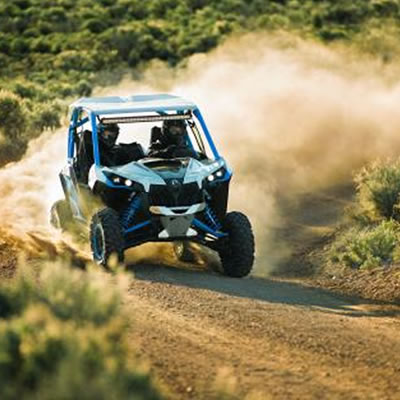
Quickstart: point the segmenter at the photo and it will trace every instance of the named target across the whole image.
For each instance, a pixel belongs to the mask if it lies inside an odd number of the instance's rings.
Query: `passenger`
[[[156,127],[152,129],[151,141],[148,155],[151,157],[164,158],[189,157],[198,158],[197,153],[189,146],[185,120],[164,120],[161,129]]]

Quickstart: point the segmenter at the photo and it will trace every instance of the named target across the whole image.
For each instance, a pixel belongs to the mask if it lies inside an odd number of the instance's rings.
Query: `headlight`
[[[215,181],[216,180],[220,179],[224,177],[226,173],[226,171],[225,167],[223,167],[221,168],[207,177],[207,181],[210,182],[210,183]]]
[[[107,178],[111,180],[113,184],[120,186],[123,186],[132,187],[134,183],[132,180],[124,178],[114,174],[110,173],[106,173]]]

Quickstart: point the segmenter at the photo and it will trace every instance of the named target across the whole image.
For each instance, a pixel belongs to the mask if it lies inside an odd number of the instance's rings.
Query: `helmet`
[[[110,124],[98,123],[97,128],[98,132],[100,141],[106,145],[108,147],[113,147],[115,144],[118,137],[120,128],[119,128],[118,124],[114,123]]]
[[[186,125],[184,121],[182,120],[164,120],[163,123],[162,127],[162,131],[165,136],[170,142],[172,144],[180,144],[184,142],[185,141],[186,129]]]

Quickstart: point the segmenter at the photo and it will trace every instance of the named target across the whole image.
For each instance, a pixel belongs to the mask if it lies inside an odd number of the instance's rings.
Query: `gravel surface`
[[[164,388],[168,389],[170,399],[208,399],[217,396],[219,388],[232,389],[238,398],[279,399],[400,399],[400,307],[379,305],[336,296],[326,291],[303,286],[299,283],[251,278],[239,280],[222,277],[209,272],[187,270],[158,266],[142,266],[131,267],[134,276],[124,303],[132,319],[131,342],[150,363],[151,369]]]

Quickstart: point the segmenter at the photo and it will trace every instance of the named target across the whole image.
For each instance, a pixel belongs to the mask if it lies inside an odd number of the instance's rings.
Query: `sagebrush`
[[[47,265],[37,278],[25,273],[19,276],[13,283],[0,285],[0,398],[5,400],[10,399],[105,399],[161,399],[160,395],[152,383],[146,370],[134,362],[127,341],[127,323],[121,310],[119,294],[114,285],[99,273],[78,271],[62,265]]]

